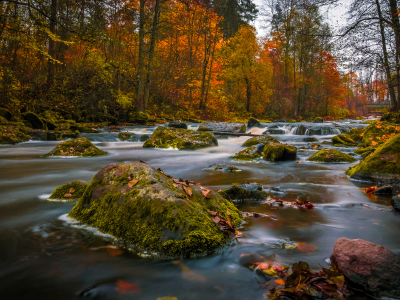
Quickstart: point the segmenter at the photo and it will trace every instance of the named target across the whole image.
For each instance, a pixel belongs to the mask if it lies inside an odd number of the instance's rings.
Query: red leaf
[[[140,290],[139,286],[135,285],[136,284],[129,283],[122,280],[118,280],[117,282],[117,286],[116,290],[121,294],[131,294],[138,293]]]
[[[121,255],[125,252],[124,251],[115,246],[111,245],[108,245],[107,248],[108,253],[112,256],[114,257],[117,256]]]
[[[221,219],[217,216],[215,216],[214,215],[213,220],[217,225],[219,223]]]

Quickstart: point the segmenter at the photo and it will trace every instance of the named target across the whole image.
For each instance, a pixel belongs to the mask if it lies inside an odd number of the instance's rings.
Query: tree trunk
[[[51,16],[49,29],[53,36],[56,32],[56,28],[57,8],[57,0],[52,0],[51,3]],[[48,71],[48,83],[50,86],[53,82],[54,78],[54,63],[50,58],[49,62]],[[49,49],[48,51],[50,56],[53,58],[55,57],[55,42],[50,36],[49,41]]]
[[[145,33],[144,31],[145,15],[144,9],[146,0],[140,0],[139,19],[139,60],[138,64],[137,83],[137,88],[136,111],[139,112],[144,112],[143,98],[144,92],[144,55],[145,57],[144,40]]]
[[[398,12],[397,7],[397,0],[389,0],[391,17],[392,24],[395,35],[396,47],[396,64],[397,94],[397,108],[400,109],[400,24]]]
[[[148,62],[147,73],[146,81],[144,89],[144,98],[143,102],[144,110],[146,110],[149,96],[149,91],[151,80],[151,74],[153,65],[154,51],[157,38],[157,29],[159,16],[159,12],[160,0],[156,0],[154,14],[151,36],[151,41],[150,45]]]
[[[375,0],[376,2],[378,12],[379,20],[381,35],[383,52],[384,60],[384,66],[386,73],[387,79],[390,98],[392,106],[397,108],[396,96],[392,82],[390,68],[388,58],[388,54],[386,44],[386,40],[384,28],[383,23],[383,19],[380,5],[379,0]]]
[[[204,58],[203,63],[202,80],[201,91],[200,100],[200,104],[199,108],[200,110],[204,110],[205,108],[204,102],[205,86],[205,82],[207,70],[208,61],[208,57],[207,55],[209,51],[209,46],[207,46],[207,32],[205,29],[204,36]]]
[[[246,106],[247,112],[250,112],[251,93],[251,82],[249,78],[247,78],[245,79],[246,85],[246,92],[247,104]]]
[[[210,87],[210,83],[212,74],[212,69],[214,57],[215,50],[217,39],[216,37],[214,40],[213,47],[211,55],[211,57],[209,71],[207,82],[205,98],[204,99],[204,107],[206,108],[207,103],[208,93]]]

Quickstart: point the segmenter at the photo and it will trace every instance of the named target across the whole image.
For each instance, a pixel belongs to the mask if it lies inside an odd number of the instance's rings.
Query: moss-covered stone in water
[[[39,117],[35,114],[31,112],[27,112],[22,114],[22,117],[30,123],[33,129],[41,129],[46,130],[47,128],[46,126]]]
[[[232,187],[225,189],[220,192],[220,195],[226,199],[231,200],[239,200],[243,201],[248,200],[253,200],[258,201],[266,199],[269,196],[266,192],[258,190],[250,190],[244,189],[236,185],[233,185]]]
[[[362,140],[365,145],[376,145],[381,144],[388,140],[391,137],[400,132],[400,126],[398,126],[391,124],[387,122],[382,122],[378,121],[378,122],[372,124],[367,127],[366,128],[363,134],[363,140]]]
[[[91,143],[88,139],[84,138],[77,138],[79,139],[69,140],[61,143],[51,151],[44,156],[81,156],[86,157],[103,156],[108,154],[108,152],[99,149]]]
[[[296,160],[297,153],[297,149],[295,146],[291,146],[279,143],[270,143],[265,146],[263,154],[263,158],[268,161],[272,162],[277,161],[281,161]]]
[[[260,152],[259,154],[256,147],[252,146],[249,147],[241,151],[230,157],[232,159],[239,160],[250,161],[261,157],[261,156]]]
[[[82,196],[88,184],[87,182],[83,181],[76,181],[68,183],[56,188],[48,199],[48,200],[53,201],[70,201],[68,202],[76,201]]]
[[[143,146],[145,148],[171,148],[182,150],[191,150],[203,148],[208,147],[218,146],[218,141],[213,133],[207,132],[197,132],[190,130],[174,128],[167,128],[160,125],[153,133],[150,138],[147,139]]]
[[[323,149],[314,154],[306,160],[308,161],[333,163],[340,162],[346,162],[351,163],[357,161],[355,158],[347,154],[346,154],[334,149]]]
[[[357,154],[361,155],[366,152],[374,152],[376,150],[377,146],[368,146],[370,147],[359,148],[355,150],[354,151],[355,154]]]
[[[362,141],[362,137],[364,129],[362,128],[353,128],[348,132],[344,134],[338,135],[331,138],[333,144],[338,146],[342,145],[351,146],[355,146],[360,142]]]
[[[313,121],[313,123],[323,123],[323,118],[321,117],[316,117]]]
[[[26,134],[27,132],[26,128],[22,124],[20,125],[0,125],[0,144],[16,144],[22,142],[29,141],[30,137],[30,136]]]
[[[127,132],[121,132],[118,134],[118,138],[121,140],[129,140],[131,137],[136,135],[135,133]]]
[[[210,200],[203,197],[201,187],[197,185],[187,186],[194,194],[190,197],[179,187],[174,187],[175,181],[145,163],[135,162],[125,164],[112,164],[102,168],[92,181],[79,201],[72,210],[69,215],[85,224],[96,228],[100,231],[114,236],[129,249],[142,253],[146,251],[148,255],[155,257],[194,257],[210,254],[227,245],[232,240],[229,235],[220,231],[207,211],[214,211],[220,214],[224,219],[230,219],[235,226],[241,224],[241,214],[235,206],[216,192],[212,191]],[[127,184],[132,180],[139,180],[134,186]]]
[[[242,146],[244,147],[248,147],[259,144],[266,144],[270,142],[280,143],[279,142],[276,138],[275,138],[268,135],[265,135],[261,136],[253,137],[244,142]]]
[[[365,157],[365,159],[358,164],[348,169],[345,173],[353,179],[370,181],[378,183],[400,184],[400,134],[397,134],[389,139],[388,141],[378,147],[372,154]]]
[[[391,123],[400,124],[400,112],[388,112],[383,115],[380,121],[386,121]]]

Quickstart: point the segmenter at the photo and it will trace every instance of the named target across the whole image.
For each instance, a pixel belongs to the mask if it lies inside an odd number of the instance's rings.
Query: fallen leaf
[[[177,187],[178,189],[179,185],[174,183],[173,185],[176,189]]]
[[[285,281],[283,279],[279,278],[280,279],[277,279],[274,281],[280,285],[285,285]]]
[[[227,215],[230,215],[230,213],[228,209],[227,211]]]
[[[65,198],[69,198],[72,197],[72,194],[68,193],[64,195]]]
[[[372,187],[364,189],[364,192],[368,194],[371,193],[375,192],[378,188],[377,186],[372,186]]]
[[[132,181],[128,182],[128,186],[131,187],[135,186],[138,182],[140,180],[130,180]]]
[[[69,194],[73,194],[75,191],[75,189],[71,187],[69,191]]]
[[[213,216],[213,220],[217,225],[219,223],[221,219],[217,216],[215,216],[214,218]]]
[[[117,256],[121,255],[125,252],[124,251],[115,246],[111,245],[108,245],[107,248],[108,253],[112,256],[114,257]]]
[[[258,265],[258,269],[262,270],[269,269],[269,267],[268,263],[261,263]]]
[[[316,246],[312,244],[308,244],[304,242],[299,242],[297,243],[297,247],[301,252],[310,253],[311,253],[317,249],[317,247]]]
[[[117,286],[116,290],[121,294],[131,294],[138,293],[140,290],[139,286],[135,285],[136,284],[129,283],[122,280],[118,280],[117,282]]]
[[[211,197],[211,190],[202,190],[202,193],[204,197],[210,199]]]
[[[193,193],[190,187],[187,187],[183,185],[184,186],[182,186],[184,190],[189,197],[192,197]]]

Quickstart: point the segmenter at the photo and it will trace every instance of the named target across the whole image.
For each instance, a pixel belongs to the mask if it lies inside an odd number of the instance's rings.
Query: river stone
[[[276,129],[270,128],[272,129],[269,129],[265,131],[262,133],[263,135],[272,134],[282,135],[286,133],[285,130],[280,129]]]
[[[256,127],[260,128],[261,126],[260,122],[254,118],[250,118],[247,124],[247,126],[250,130],[250,128]]]
[[[367,241],[359,239],[352,240],[345,238],[339,238],[335,245],[330,259],[333,265],[337,267],[339,272],[344,275],[347,281],[351,284],[355,284],[364,288],[366,292],[370,293],[379,297],[386,297],[400,299],[400,257],[391,251],[379,245],[373,244]]]
[[[218,141],[212,132],[196,132],[192,130],[173,128],[167,128],[160,125],[153,133],[149,139],[144,143],[143,148],[172,148],[181,150],[192,149],[192,150],[197,149],[208,147],[218,146]]]
[[[31,112],[25,112],[27,113],[23,113],[22,116],[24,119],[30,123],[33,129],[37,129],[46,130],[47,128],[41,119],[35,114]]]
[[[236,226],[241,223],[241,214],[234,205],[222,197],[217,192],[211,191],[208,199],[204,197],[201,186],[194,184],[185,184],[186,191],[169,176],[145,163],[137,162],[122,164],[111,164],[103,168],[96,174],[79,201],[68,215],[85,224],[96,228],[101,232],[112,235],[128,249],[142,254],[147,253],[148,256],[160,258],[170,258],[203,256],[214,253],[229,244],[232,240],[232,235],[220,231],[211,217],[209,210],[215,212]]]
[[[236,133],[245,133],[246,131],[246,126],[245,124],[235,123],[215,122],[204,122],[198,129],[198,131],[213,131],[217,132]]]
[[[260,158],[262,153],[260,153],[261,148],[261,146],[263,150],[265,146],[264,144],[260,144],[258,145],[254,145],[247,148],[241,151],[230,157],[231,159],[247,161],[251,161],[255,159]]]
[[[263,135],[261,136],[253,137],[244,142],[242,146],[244,147],[248,147],[259,144],[266,144],[270,142],[274,142],[278,143],[279,141],[275,138],[271,136],[267,135]]]
[[[360,163],[348,169],[345,173],[352,179],[368,181],[375,183],[382,183],[390,185],[396,184],[394,185],[400,184],[400,134],[397,134],[381,145],[370,155],[366,156]]]
[[[224,198],[233,201],[231,200],[250,201],[256,201],[265,200],[268,196],[267,192],[262,191],[262,187],[260,185],[256,184],[243,184],[241,185],[234,185],[229,188],[222,190],[220,193]]]
[[[323,149],[315,153],[307,159],[307,161],[322,162],[330,163],[345,162],[350,163],[355,162],[358,160],[353,157],[349,155],[334,149]]]
[[[26,133],[28,133],[28,129],[21,123],[20,124],[14,125],[0,125],[0,144],[17,144],[17,143],[29,141],[31,137]]]
[[[74,140],[68,140],[59,144],[52,150],[44,156],[81,156],[86,157],[103,156],[108,154],[108,152],[101,150],[92,144],[88,139],[83,137],[84,138],[78,138]]]
[[[392,197],[391,202],[391,204],[394,210],[400,212],[400,193],[399,195]]]
[[[324,118],[318,117],[314,119],[313,123],[323,123],[324,122],[323,119]]]
[[[138,138],[136,134],[131,132],[121,132],[118,134],[118,138],[121,140],[125,141],[130,140],[135,141],[133,140],[138,140]]]
[[[56,188],[51,195],[47,200],[51,201],[70,202],[77,201],[83,194],[87,187],[88,183],[84,181],[76,181],[68,183]]]
[[[378,195],[392,195],[393,193],[393,186],[389,185],[384,186],[380,187],[375,191],[374,190],[373,194]]]
[[[168,127],[179,128],[183,129],[187,129],[187,124],[184,123],[179,120],[175,120],[170,122],[169,121]]]
[[[297,152],[297,147],[279,143],[274,143],[270,142],[272,143],[267,144],[264,149],[263,156],[264,160],[266,160],[272,162],[277,161],[281,161],[296,160]]]

